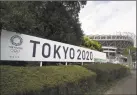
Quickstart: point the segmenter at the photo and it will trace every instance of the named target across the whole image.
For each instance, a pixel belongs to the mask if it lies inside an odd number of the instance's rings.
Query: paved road
[[[106,94],[112,94],[117,95],[115,94],[124,95],[137,95],[136,92],[136,70],[133,70],[131,71],[132,75],[125,78],[121,80],[113,87],[108,91],[104,94],[108,95]]]

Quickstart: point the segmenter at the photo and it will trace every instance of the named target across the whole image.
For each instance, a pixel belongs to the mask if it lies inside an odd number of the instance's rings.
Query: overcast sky
[[[123,32],[130,32],[136,34],[136,1],[88,1],[86,5],[83,9],[81,9],[79,16],[81,24],[82,24],[82,28],[84,32],[84,34],[90,35],[91,34],[114,34],[118,31]]]

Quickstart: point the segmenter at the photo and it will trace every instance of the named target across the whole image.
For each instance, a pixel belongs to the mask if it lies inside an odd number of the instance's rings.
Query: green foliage
[[[102,46],[98,41],[92,40],[87,36],[83,36],[83,41],[81,46],[91,49],[95,50],[102,51]]]
[[[135,47],[129,47],[125,49],[124,48],[123,55],[128,56],[129,55],[129,51],[130,49],[130,54],[132,57],[132,61],[136,61],[137,60],[136,57],[137,57],[136,54],[137,48]]]
[[[55,40],[61,42],[67,43],[69,44],[80,45],[82,40],[83,32],[81,29],[78,15],[80,11],[80,10],[86,3],[86,1],[42,1],[17,1],[13,2],[7,1],[5,1],[0,3],[1,12],[0,17],[1,18],[0,27],[2,26],[3,29],[31,35],[49,39],[51,40]]]
[[[1,65],[0,67],[1,71],[0,86],[1,95],[75,95],[79,93],[82,94],[86,92],[87,90],[91,89],[92,85],[94,85],[96,79],[96,75],[95,73],[88,70],[87,69],[80,66],[55,66],[37,67],[21,67],[9,66],[5,66]]]
[[[89,91],[93,91],[91,92],[94,93],[97,91],[94,91],[97,85],[95,85],[96,83],[100,85],[100,83],[108,83],[112,81],[114,81],[123,77],[129,74],[129,68],[119,64],[91,64],[89,65],[84,65],[85,68],[78,66],[72,65],[74,66],[56,66],[36,67],[21,67],[9,66],[5,66],[1,65],[0,67],[1,71],[0,86],[1,95],[74,95],[79,94],[83,95]]]
[[[86,66],[86,68],[95,72],[96,72],[97,76],[97,78],[96,78],[98,83],[103,83],[101,82],[106,83],[107,83],[107,82],[115,80],[123,77],[129,74],[130,71],[129,68],[126,67],[126,66],[118,64],[113,64],[108,63],[104,64],[98,64],[84,65],[85,68]]]
[[[123,52],[124,55],[128,55],[129,53],[129,49],[131,53],[131,54],[135,52],[136,52],[137,48],[135,47],[127,47],[129,48],[125,48]]]

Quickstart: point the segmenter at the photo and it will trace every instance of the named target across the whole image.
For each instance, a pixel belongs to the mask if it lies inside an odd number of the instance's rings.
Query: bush
[[[96,74],[95,73],[88,70],[87,69],[80,66],[56,66],[30,67],[21,67],[9,66],[5,66],[1,65],[0,67],[1,71],[0,86],[1,95],[68,95],[83,94],[89,90],[94,86],[96,78]]]
[[[85,68],[86,66],[86,68],[95,72],[96,72],[97,76],[96,81],[99,83],[106,83],[110,81],[117,80],[115,79],[121,78],[129,74],[129,70],[130,72],[129,68],[126,67],[126,66],[118,64],[112,64],[106,63],[108,64],[89,64],[91,65],[87,64],[89,65],[84,65]]]

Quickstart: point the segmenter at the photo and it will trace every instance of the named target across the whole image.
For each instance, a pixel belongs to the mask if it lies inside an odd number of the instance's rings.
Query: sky
[[[120,33],[124,34],[124,32],[128,32],[136,34],[136,1],[87,1],[87,4],[81,10],[79,14],[79,18],[81,23],[81,27],[84,32],[84,34],[88,35],[101,34],[117,34],[118,32],[122,32]]]
[[[82,28],[85,34],[89,35],[90,34],[113,34],[120,31],[121,32],[130,32],[136,34],[136,1],[87,1],[87,3],[83,9],[81,9],[79,16],[81,24],[82,24]]]

